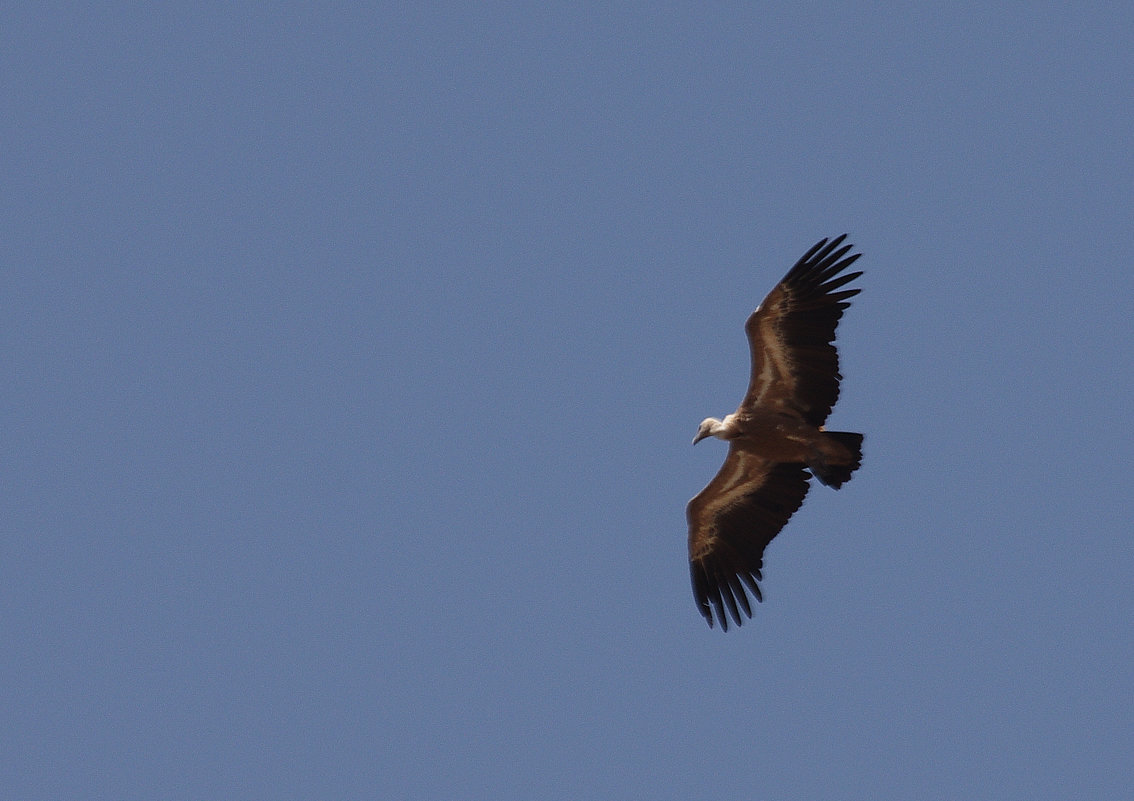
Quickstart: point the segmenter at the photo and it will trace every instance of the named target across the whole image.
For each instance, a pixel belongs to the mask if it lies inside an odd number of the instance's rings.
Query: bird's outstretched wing
[[[838,357],[834,342],[837,323],[848,306],[848,299],[859,293],[859,289],[838,290],[863,273],[857,272],[842,274],[861,254],[846,255],[853,246],[842,244],[845,234],[830,241],[823,239],[810,249],[785,276],[747,320],[745,327],[751,349],[751,374],[749,387],[740,408],[761,408],[795,414],[813,426],[822,426],[838,398],[840,378]]]
[[[750,618],[752,613],[746,589],[759,601],[763,599],[759,586],[764,550],[800,506],[809,488],[809,475],[801,464],[775,463],[759,456],[745,440],[733,440],[724,464],[716,476],[687,506],[691,579],[695,598],[701,613],[712,628],[714,621],[714,610],[723,630],[728,630],[728,611],[738,626],[742,624],[741,611]]]

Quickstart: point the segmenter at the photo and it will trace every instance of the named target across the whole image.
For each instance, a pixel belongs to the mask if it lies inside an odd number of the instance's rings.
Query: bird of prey
[[[804,501],[811,476],[838,490],[861,464],[863,434],[824,430],[824,424],[838,398],[841,375],[834,341],[838,321],[859,289],[842,289],[862,272],[844,272],[861,254],[847,255],[853,246],[843,244],[845,234],[830,241],[823,239],[806,252],[745,322],[751,353],[751,376],[746,394],[735,413],[702,421],[693,443],[712,436],[729,442],[728,456],[715,478],[689,502],[687,509],[691,581],[699,611],[712,628],[715,616],[723,631],[728,629],[728,615],[741,626],[742,614],[753,615],[746,588],[758,602],[763,600],[759,584],[765,548]]]

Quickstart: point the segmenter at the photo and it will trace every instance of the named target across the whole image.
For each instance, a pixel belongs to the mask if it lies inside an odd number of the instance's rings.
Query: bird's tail
[[[808,465],[812,473],[825,485],[838,489],[851,478],[852,474],[861,464],[863,435],[858,433],[825,431],[822,435],[827,440],[817,459]]]

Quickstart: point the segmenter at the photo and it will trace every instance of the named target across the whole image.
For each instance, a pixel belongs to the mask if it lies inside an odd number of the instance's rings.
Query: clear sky
[[[0,16],[0,324],[3,379],[0,464],[0,797],[16,799],[966,799],[1130,798],[1134,744],[1134,435],[1134,4],[1120,3],[368,4],[74,4],[11,4]],[[743,319],[809,245],[844,231],[863,253],[861,289],[838,331],[845,383],[830,426],[866,433],[864,466],[839,493],[818,486],[765,555],[765,601],[742,629],[709,630],[695,609],[688,578],[684,505],[716,472],[726,449],[715,439],[690,447],[699,420],[733,411],[748,381]]]

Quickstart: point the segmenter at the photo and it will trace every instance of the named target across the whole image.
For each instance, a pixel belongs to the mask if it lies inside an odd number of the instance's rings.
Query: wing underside
[[[861,254],[847,255],[852,246],[842,244],[845,234],[830,241],[821,240],[800,259],[748,319],[745,328],[751,349],[751,378],[742,408],[760,407],[796,413],[813,426],[822,426],[838,398],[840,378],[838,356],[834,343],[836,328],[850,298],[859,293],[860,289],[840,289],[862,272],[843,273]]]
[[[742,623],[741,613],[751,618],[750,594],[758,601],[763,600],[759,585],[764,550],[800,506],[808,490],[809,475],[802,464],[772,463],[762,458],[748,447],[733,441],[724,464],[714,480],[688,504],[690,563],[692,587],[699,609],[711,628],[714,624],[714,613],[723,630],[727,631],[729,614],[738,626]]]

